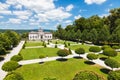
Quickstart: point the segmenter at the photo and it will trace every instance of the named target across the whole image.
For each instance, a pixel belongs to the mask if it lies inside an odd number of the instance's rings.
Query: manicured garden
[[[40,55],[42,55],[46,57],[57,56],[57,54],[56,54],[59,49],[57,48],[31,48],[33,49],[29,48],[31,49],[22,49],[20,53],[24,60],[35,59],[39,58]]]
[[[58,44],[70,43],[71,44],[76,44],[76,42],[71,41],[59,40],[52,40],[51,42],[55,44],[57,43]]]
[[[103,69],[101,66],[95,64],[93,65],[88,64],[84,63],[87,61],[83,59],[76,59],[72,58],[74,59],[69,59],[66,61],[56,61],[46,62],[42,64],[39,63],[35,64],[25,65],[21,67],[14,71],[19,73],[23,76],[24,80],[43,80],[43,79],[48,77],[53,78],[57,78],[57,80],[72,80],[74,78],[75,74],[82,70],[82,71],[84,70],[93,71],[97,73],[105,78],[106,78],[107,74],[106,74],[100,71]]]

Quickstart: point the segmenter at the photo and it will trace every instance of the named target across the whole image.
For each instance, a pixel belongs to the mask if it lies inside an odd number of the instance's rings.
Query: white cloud
[[[20,9],[21,10],[22,9],[22,5],[19,4],[15,6],[16,9]]]
[[[107,0],[84,0],[85,3],[89,4],[93,4],[93,3],[97,4],[101,4],[105,2]]]
[[[2,16],[0,16],[0,18],[5,18]]]
[[[67,20],[63,23],[67,23],[67,24],[72,22],[72,20]]]
[[[66,7],[66,11],[70,11],[75,7],[71,4]]]
[[[12,11],[7,10],[0,10],[0,14],[9,15],[13,14],[10,12]]]
[[[8,22],[14,24],[20,24],[21,23],[21,19],[11,18],[10,18]]]
[[[103,14],[99,15],[102,19],[102,17],[106,17],[110,14],[108,12],[107,14]]]
[[[112,3],[108,5],[112,7],[114,5]]]
[[[7,10],[8,9],[10,5],[6,4],[0,2],[0,10]]]
[[[77,16],[75,16],[74,19],[78,19],[83,16],[79,15]]]

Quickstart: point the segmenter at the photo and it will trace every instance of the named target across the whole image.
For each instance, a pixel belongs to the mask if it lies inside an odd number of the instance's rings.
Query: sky
[[[65,27],[65,26],[73,23],[75,19],[77,19],[81,17],[83,17],[87,18],[93,15],[97,15],[101,17],[110,15],[109,14],[109,10],[115,8],[120,8],[120,0],[0,0],[0,29],[38,29],[40,28],[45,29],[49,29],[56,30],[57,26],[57,25],[61,24],[64,29]]]

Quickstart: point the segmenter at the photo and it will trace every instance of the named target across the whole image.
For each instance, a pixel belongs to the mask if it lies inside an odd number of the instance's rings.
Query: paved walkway
[[[7,72],[3,71],[1,68],[4,63],[5,62],[10,61],[10,58],[15,55],[17,55],[20,51],[25,41],[21,41],[17,47],[13,48],[13,49],[10,53],[5,56],[3,61],[0,62],[0,80],[4,80],[3,79],[7,74]]]
[[[41,59],[40,59],[26,60],[18,62],[20,63],[18,64],[23,65],[36,63],[49,61],[53,61],[62,57],[57,56],[55,57],[49,57]],[[91,61],[97,64],[106,68],[111,69],[111,68],[103,63],[105,62],[99,59],[95,59],[97,60],[93,60]],[[72,51],[72,55],[69,55],[63,58],[68,58],[66,59],[71,58],[72,58],[76,56],[79,56],[78,53],[77,55],[73,49]],[[86,56],[87,56],[88,53],[84,53],[86,54],[80,55],[80,58],[81,57],[87,60],[88,60]],[[65,48],[64,45],[60,44],[62,45],[57,44],[58,48],[63,49]],[[54,49],[55,45],[56,44],[50,43],[50,44],[46,46],[48,47],[53,47]],[[118,70],[119,69],[120,71],[120,68],[114,68],[114,70]],[[102,52],[102,51],[98,53],[95,54],[103,53]]]

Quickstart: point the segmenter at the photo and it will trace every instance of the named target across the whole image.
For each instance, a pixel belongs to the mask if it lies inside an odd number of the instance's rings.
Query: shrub
[[[39,58],[41,59],[46,57],[44,55],[40,55]]]
[[[57,54],[59,56],[64,57],[68,55],[69,55],[69,51],[65,49],[62,49],[58,51]]]
[[[80,54],[84,54],[85,52],[85,50],[83,48],[79,48],[75,50],[76,53],[80,55]]]
[[[109,57],[113,57],[117,56],[117,53],[114,49],[108,48],[103,50],[103,54]]]
[[[104,78],[97,74],[91,71],[80,71],[80,72],[76,74],[73,80],[106,80]]]
[[[89,60],[93,60],[98,58],[98,55],[91,53],[87,55],[87,57]]]
[[[70,46],[70,43],[68,43],[68,46]]]
[[[109,48],[112,48],[108,45],[104,45],[103,47],[102,45],[102,50]]]
[[[69,49],[69,54],[72,54],[72,52],[70,48]]]
[[[120,70],[116,71],[113,71],[109,72],[108,77],[107,76],[108,80],[119,80],[120,78]]]
[[[47,47],[45,43],[44,46],[45,47]]]
[[[45,44],[45,42],[43,40],[42,46],[46,45]]]
[[[101,48],[96,46],[91,46],[89,49],[90,52],[100,52],[101,50]]]
[[[56,44],[58,44],[57,40],[55,43]]]
[[[117,68],[120,67],[120,65],[116,60],[112,59],[108,58],[110,59],[106,59],[104,63],[108,66],[112,68],[113,70],[113,68]]]
[[[20,55],[15,55],[10,59],[13,61],[19,61],[23,59],[24,58]]]
[[[18,68],[19,66],[19,64],[15,61],[9,61],[5,63],[4,63],[2,67],[2,70],[7,71],[12,71]]]
[[[18,73],[14,72],[12,72],[8,74],[3,80],[24,80],[22,76]]]
[[[55,48],[57,48],[57,45],[55,45]]]
[[[25,49],[25,43],[22,47],[22,49]]]
[[[65,42],[64,46],[67,47],[67,44]]]
[[[4,47],[0,44],[0,55],[6,54],[6,51]]]
[[[118,46],[112,46],[113,49],[119,49],[120,47]]]

